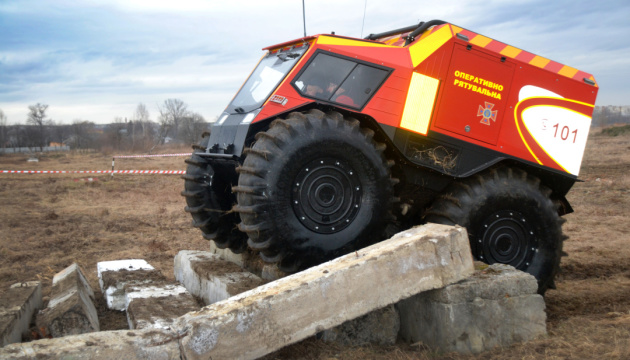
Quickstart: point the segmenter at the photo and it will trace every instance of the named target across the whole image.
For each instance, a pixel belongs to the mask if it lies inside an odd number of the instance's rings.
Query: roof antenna
[[[304,5],[305,0],[302,0],[303,10],[303,16],[304,32],[304,37],[306,37],[306,32],[305,15],[305,3]]]
[[[367,3],[367,0],[365,0],[364,7],[364,12],[362,25],[361,34],[360,38],[364,38],[363,37],[362,33],[363,34],[365,19]]]

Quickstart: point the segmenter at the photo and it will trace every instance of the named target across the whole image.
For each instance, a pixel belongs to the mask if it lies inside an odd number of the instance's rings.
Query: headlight
[[[247,124],[251,123],[256,116],[258,112],[254,112],[247,114],[242,121],[241,124]]]
[[[229,114],[224,114],[224,115],[220,117],[218,121],[217,120],[216,125],[222,125],[225,120],[227,119],[228,115]]]

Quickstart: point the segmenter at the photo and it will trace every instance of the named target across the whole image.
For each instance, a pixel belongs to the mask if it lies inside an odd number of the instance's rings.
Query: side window
[[[388,76],[390,71],[343,58],[318,52],[298,77],[293,84],[303,96],[340,104],[349,107],[362,108]]]
[[[320,53],[313,59],[305,70],[295,82],[295,85],[303,95],[324,100],[329,100],[339,83],[344,80],[356,65],[354,62]]]
[[[368,100],[382,83],[388,75],[387,71],[362,64],[358,64],[351,73],[338,88],[331,99],[334,102],[340,103],[354,107],[362,107]]]

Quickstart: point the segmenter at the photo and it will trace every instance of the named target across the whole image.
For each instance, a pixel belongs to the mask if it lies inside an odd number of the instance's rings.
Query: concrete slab
[[[125,310],[125,294],[124,287],[128,284],[144,284],[154,282],[160,282],[165,280],[163,275],[144,260],[140,259],[131,259],[129,260],[120,260],[103,262],[99,262],[97,265],[99,284],[106,300],[107,305],[110,309],[121,310]]]
[[[60,287],[67,287],[63,284],[72,284],[76,283],[76,286],[86,291],[87,295],[92,298],[94,298],[94,293],[85,276],[78,264],[74,263],[58,273],[54,275],[52,283],[53,287],[51,291],[51,296],[52,292],[60,290]]]
[[[227,299],[230,297],[252,289],[265,283],[261,278],[245,270],[241,266],[226,260],[222,259],[217,255],[211,252],[183,250],[179,252],[175,258],[174,268],[176,280],[183,284],[193,295],[201,298],[206,305]]]
[[[182,286],[178,284],[166,283],[161,284],[129,285],[125,288],[127,317],[130,329],[146,329],[150,328],[155,329],[170,329],[174,320],[186,313],[199,310],[201,307],[191,294]]]
[[[247,250],[239,254],[235,254],[228,249],[221,249],[217,248],[215,243],[211,241],[209,252],[212,254],[217,255],[220,259],[228,261],[235,264],[264,279],[270,281],[276,280],[289,274],[281,271],[274,265],[270,265],[263,262],[258,254],[254,253],[250,250]]]
[[[56,337],[92,332],[100,330],[97,311],[94,305],[94,293],[81,270],[79,266],[75,263],[58,273],[53,278],[53,283],[49,302],[46,309],[40,312],[37,317],[37,325],[38,329],[47,329],[46,333]]]
[[[109,331],[69,336],[57,339],[44,339],[26,343],[12,344],[0,349],[0,359],[29,360],[35,359],[42,360],[72,359],[77,360],[102,360],[121,359],[130,360],[145,359],[156,360],[181,359],[178,343],[178,339],[182,335],[175,332],[152,330],[131,330]]]
[[[473,273],[473,263],[465,228],[430,224],[400,233],[391,239],[293,275],[282,278],[180,318],[177,323],[179,329],[190,328],[189,332],[180,341],[182,354],[186,359],[227,358],[254,359],[347,321],[397,302],[420,292],[441,287],[468,277]]]
[[[509,346],[514,343],[527,341],[539,336],[546,335],[546,319],[544,299],[537,292],[537,280],[531,275],[507,265],[497,264],[490,266],[477,262],[477,270],[472,277],[447,287],[422,293],[396,304],[401,314],[401,337],[410,342],[422,342],[429,347],[442,351],[456,351],[462,353],[476,353],[490,349],[496,346]]]
[[[151,329],[135,331],[94,333],[68,337],[58,343],[50,340],[38,341],[27,344],[14,344],[0,350],[0,357],[9,355],[17,359],[25,359],[37,356],[41,358],[59,358],[65,356],[76,356],[80,358],[125,358],[130,359],[151,358],[224,359],[254,359],[317,333],[424,291],[441,287],[465,278],[473,273],[472,258],[465,229],[432,224],[400,233],[391,239],[302,272],[275,281],[180,317],[173,325],[173,330]]]
[[[196,296],[202,299],[206,305],[227,299],[240,293],[262,285],[265,281],[237,265],[222,259],[217,255],[210,252],[184,250],[179,252],[175,259],[175,277],[190,291]],[[356,319],[350,320],[337,327],[318,334],[324,341],[335,342],[345,345],[356,346],[371,343],[383,345],[391,345],[395,343],[400,325],[399,315],[393,306],[384,309],[380,309]],[[283,277],[282,272],[272,270],[278,268],[274,265],[266,265],[263,269],[263,275],[268,274],[279,274],[278,278]]]
[[[210,241],[209,253],[216,255],[221,259],[228,261],[237,265],[243,268],[248,268],[250,263],[258,260],[258,256],[254,256],[248,251],[238,254],[233,253],[230,249],[221,249],[217,247],[214,241]]]
[[[11,285],[10,288],[0,294],[0,347],[8,344],[22,342],[22,334],[28,332],[33,315],[43,306],[42,300],[41,283],[38,281],[30,281],[32,282],[19,283]]]

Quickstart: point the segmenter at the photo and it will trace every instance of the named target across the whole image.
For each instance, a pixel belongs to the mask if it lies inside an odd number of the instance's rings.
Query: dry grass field
[[[95,264],[100,261],[134,258],[143,258],[173,280],[173,257],[181,249],[203,250],[209,247],[198,231],[190,226],[190,216],[183,211],[184,200],[179,194],[184,184],[178,175],[97,175],[97,181],[83,181],[88,175],[26,175],[0,174],[0,292],[13,283],[38,279],[42,281],[44,297],[49,294],[52,276],[75,261],[85,270],[90,283],[100,297]],[[558,289],[547,292],[548,337],[505,348],[499,348],[473,356],[432,352],[422,344],[409,345],[402,343],[392,347],[376,347],[344,348],[311,338],[266,357],[270,359],[630,359],[630,221],[630,134],[613,137],[598,135],[596,130],[588,142],[580,178],[585,181],[575,185],[568,197],[576,212],[568,215],[564,230],[570,237],[564,244],[569,256],[563,259],[562,271],[557,282]],[[111,155],[59,153],[43,155],[38,163],[28,163],[24,155],[0,155],[0,170],[106,170],[111,168]],[[116,169],[184,170],[183,158],[117,159]],[[103,329],[119,329],[127,325],[123,313],[106,311],[100,298],[101,325]],[[164,149],[163,152],[188,152],[188,149]]]

